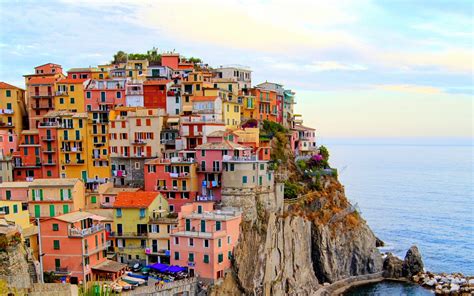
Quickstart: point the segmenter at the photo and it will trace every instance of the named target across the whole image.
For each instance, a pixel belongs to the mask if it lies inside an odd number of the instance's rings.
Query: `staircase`
[[[38,278],[35,266],[33,262],[34,261],[28,261],[28,272],[30,276],[31,282],[34,283],[38,283]]]

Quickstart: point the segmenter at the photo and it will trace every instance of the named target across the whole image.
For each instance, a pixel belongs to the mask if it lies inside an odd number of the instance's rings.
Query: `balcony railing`
[[[68,91],[66,90],[62,90],[60,91],[56,91],[56,96],[68,96]]]
[[[31,104],[31,108],[35,110],[40,109],[54,109],[54,105],[52,104]]]
[[[63,160],[62,163],[64,165],[81,165],[85,164],[85,160],[81,159],[77,160]]]
[[[98,224],[91,227],[82,229],[69,228],[68,235],[71,237],[82,237],[96,233],[105,229],[105,225],[101,224]]]
[[[55,141],[56,139],[56,137],[54,136],[42,136],[41,139],[43,141]]]
[[[41,127],[59,127],[62,125],[58,122],[40,122],[39,125]]]
[[[114,170],[112,171],[113,177],[127,177],[127,171],[123,170]]]
[[[162,191],[177,192],[186,191],[190,191],[190,188],[188,187],[170,186],[155,186],[155,191]]]
[[[106,241],[105,243],[101,244],[96,247],[92,247],[85,246],[84,251],[84,256],[87,256],[95,254],[103,250],[105,250],[109,247],[111,246],[111,241]]]
[[[223,161],[238,162],[254,162],[258,160],[258,158],[257,157],[253,155],[254,156],[234,156],[224,155],[223,157]]]
[[[131,143],[134,145],[146,145],[146,141],[145,141],[141,139],[136,139]]]
[[[67,267],[55,267],[54,272],[57,274],[66,274],[70,273],[69,268]]]
[[[110,236],[113,237],[145,237],[149,234],[146,232],[110,232]]]

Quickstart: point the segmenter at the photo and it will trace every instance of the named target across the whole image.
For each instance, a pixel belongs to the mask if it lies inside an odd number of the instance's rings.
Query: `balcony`
[[[56,139],[56,137],[54,136],[43,136],[42,135],[41,140],[46,142],[55,141]]]
[[[160,142],[161,144],[168,145],[175,145],[175,141],[176,143],[175,139],[161,139]]]
[[[31,104],[31,108],[34,110],[47,109],[54,109],[54,105],[52,104]]]
[[[68,231],[68,236],[71,237],[83,237],[96,233],[105,229],[105,225],[101,224],[98,224],[91,227],[82,229],[80,229],[70,228]]]
[[[136,139],[131,143],[134,145],[146,145],[146,142],[144,140],[140,139]]]
[[[119,238],[136,238],[147,237],[148,233],[146,232],[110,232],[110,236],[112,237]]]
[[[26,163],[22,163],[18,162],[16,163],[15,163],[12,165],[16,168],[37,168],[41,167],[41,163],[40,162],[35,164]]]
[[[145,253],[148,255],[164,255],[169,254],[169,250],[165,249],[158,249],[158,247],[156,246],[150,246],[152,247],[148,247],[145,249]]]
[[[11,115],[14,114],[14,110],[12,109],[0,109],[0,111],[2,111],[0,114],[0,115],[3,114]]]
[[[136,95],[138,96],[143,95],[143,90],[128,90],[127,88],[126,95]]]
[[[68,153],[81,153],[83,152],[83,148],[81,147],[70,147],[66,148],[61,148],[61,152]]]
[[[185,192],[190,191],[190,188],[188,187],[170,186],[155,186],[155,191],[159,191],[174,192]]]
[[[55,267],[55,269],[53,270],[55,274],[62,275],[70,274],[71,272],[68,267]]]
[[[56,91],[55,94],[57,96],[68,96],[68,91],[66,90],[62,90],[60,91]]]
[[[61,137],[60,140],[64,142],[79,142],[83,141],[83,137],[81,136],[78,138],[67,138]]]
[[[4,127],[13,128],[14,126],[15,125],[11,122],[6,122],[0,121],[0,127]]]
[[[172,157],[171,159],[171,163],[186,163],[190,164],[195,162],[195,159],[193,158],[176,157],[175,157]]]
[[[171,235],[176,236],[181,236],[199,238],[213,239],[214,238],[225,237],[227,233],[225,230],[214,231],[210,232],[204,231],[199,231],[199,229],[195,228],[196,227],[186,229],[186,228],[182,226],[180,227],[176,227],[172,228],[171,233]]]
[[[254,155],[250,156],[234,156],[224,155],[223,158],[223,162],[254,162],[258,161],[258,158],[255,156]]]
[[[61,125],[60,123],[55,121],[56,122],[52,122],[51,121],[47,122],[41,122],[39,123],[39,127],[60,127]]]
[[[170,178],[190,178],[191,176],[192,175],[188,172],[178,173],[174,173],[170,172],[169,174]]]
[[[102,184],[106,182],[106,178],[87,178],[86,181],[86,183],[95,183]]]
[[[123,170],[113,170],[112,173],[113,177],[117,177],[121,178],[123,177],[127,177],[127,171]]]
[[[46,166],[55,166],[56,164],[56,162],[54,161],[46,161],[48,162],[44,162],[43,165]]]
[[[83,165],[85,164],[85,160],[81,159],[77,160],[63,160],[61,163],[64,165],[72,165],[70,166],[79,165]]]
[[[30,97],[35,98],[49,98],[53,96],[53,93],[52,92],[48,92],[44,93],[34,92],[36,93],[31,94]]]
[[[156,224],[177,224],[178,222],[178,220],[176,216],[175,218],[169,217],[149,217],[149,223]]]
[[[19,144],[19,147],[31,147],[40,146],[40,144],[38,143],[27,143],[23,142]]]
[[[83,256],[88,256],[93,255],[104,250],[105,250],[111,246],[111,241],[106,241],[105,243],[101,244],[96,247],[90,248],[86,245],[84,249],[84,253]]]

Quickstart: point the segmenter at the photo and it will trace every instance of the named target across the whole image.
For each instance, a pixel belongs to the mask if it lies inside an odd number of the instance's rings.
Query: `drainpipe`
[[[44,283],[43,264],[42,255],[43,257],[42,251],[42,247],[41,232],[40,219],[38,218],[36,218],[38,229],[38,239],[39,249],[39,253],[38,257],[40,265],[40,279],[41,283]]]
[[[85,239],[81,238],[81,244],[82,252],[81,257],[82,257],[83,275],[83,286],[84,294],[88,294],[86,292],[86,286],[87,288],[86,281],[86,275],[85,268],[86,268],[85,264],[84,247],[84,240]]]

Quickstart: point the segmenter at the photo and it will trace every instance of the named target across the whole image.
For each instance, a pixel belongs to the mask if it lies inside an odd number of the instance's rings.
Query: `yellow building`
[[[0,135],[2,138],[2,142],[0,142],[0,148],[4,150],[3,153],[6,155],[12,152],[11,149],[16,149],[17,141],[23,129],[23,118],[26,114],[25,96],[25,92],[24,90],[0,81]]]
[[[241,97],[242,101],[241,112],[241,121],[245,121],[249,119],[257,119],[258,117],[258,110],[255,109],[256,103],[256,101],[255,96],[249,95],[242,95]]]
[[[28,204],[30,217],[40,218],[47,217],[52,217],[74,211],[85,209],[85,188],[84,184],[80,179],[74,178],[58,179],[50,178],[48,179],[36,179],[30,183],[28,191],[29,200]]]
[[[0,200],[0,216],[1,214],[5,220],[12,221],[17,225],[20,226],[22,230],[34,226],[30,223],[30,219],[27,204],[17,200]]]
[[[166,213],[168,208],[168,202],[160,193],[156,192],[120,192],[115,199],[114,208],[114,219],[111,236],[115,238],[115,245],[118,261],[124,263],[131,263],[139,262],[146,265],[148,261],[147,252],[153,248],[153,239],[158,245],[157,240],[162,239],[155,224],[150,223],[150,219],[154,217],[159,213]],[[162,234],[167,234],[164,228]],[[160,226],[159,231],[163,230]]]
[[[147,59],[143,59],[145,60],[128,60],[126,64],[126,76],[134,80],[142,81],[146,80],[147,71],[149,63]]]
[[[54,103],[55,110],[63,110],[75,112],[84,112],[84,90],[85,84],[88,80],[80,79],[75,79],[65,78],[60,80],[56,83],[57,91],[55,92]]]
[[[88,112],[87,128],[86,132],[87,138],[86,145],[87,149],[86,153],[87,161],[87,188],[91,190],[96,191],[99,185],[107,182],[111,176],[111,171],[109,153],[109,139],[108,135],[109,129],[108,123],[109,123],[107,112],[99,111]]]

